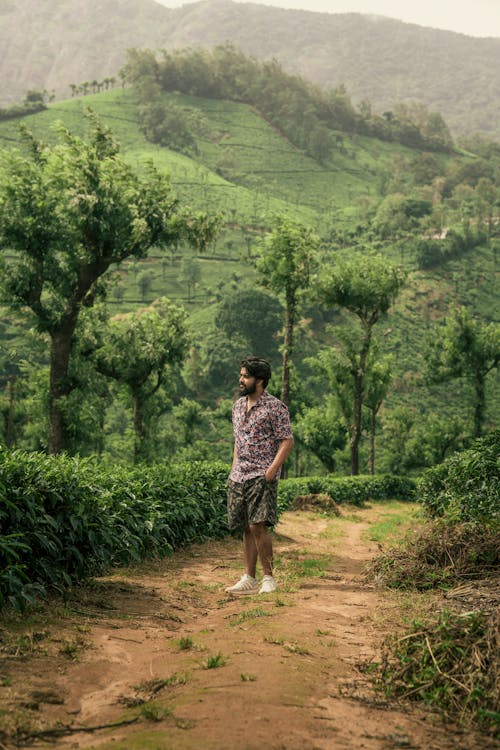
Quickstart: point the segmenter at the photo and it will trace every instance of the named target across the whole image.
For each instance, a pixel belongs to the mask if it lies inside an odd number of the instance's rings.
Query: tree
[[[309,228],[283,217],[279,217],[275,220],[273,230],[260,245],[257,266],[262,275],[262,284],[283,296],[285,305],[285,324],[282,367],[281,398],[284,403],[289,404],[290,398],[290,366],[293,354],[295,328],[300,295],[308,287],[315,260],[315,252],[320,242]]]
[[[184,310],[174,305],[165,298],[161,298],[150,308],[111,320],[103,336],[102,343],[91,356],[99,372],[126,386],[132,399],[135,437],[134,456],[136,462],[147,459],[150,453],[149,438],[153,418],[158,411],[158,402],[155,398],[166,381],[167,372],[182,363],[186,355],[189,341],[185,320],[187,315]]]
[[[143,258],[154,244],[170,246],[181,238],[196,246],[212,240],[220,220],[182,210],[172,193],[168,180],[150,165],[145,176],[138,176],[119,156],[119,148],[111,133],[92,112],[87,113],[90,125],[87,141],[59,126],[60,143],[46,147],[25,132],[29,153],[3,152],[0,157],[0,243],[16,252],[14,258],[0,270],[4,301],[12,307],[30,313],[39,332],[48,334],[50,341],[49,430],[49,453],[58,453],[68,447],[68,416],[65,412],[67,399],[74,387],[69,372],[75,332],[80,312],[106,293],[107,269],[129,257]]]
[[[372,361],[368,365],[366,381],[364,391],[363,406],[369,411],[370,417],[370,425],[369,429],[370,441],[369,467],[371,475],[375,474],[375,450],[376,418],[389,389],[392,378],[392,358],[389,356],[379,360],[374,359],[374,353],[372,349],[371,357]]]
[[[344,421],[338,412],[338,406],[330,396],[322,405],[305,410],[297,419],[295,430],[298,441],[310,450],[323,464],[328,472],[334,472],[336,467],[335,452],[344,448],[346,442],[347,432]]]
[[[433,334],[427,344],[427,349],[425,353],[427,381],[431,383],[445,382],[458,377],[468,378],[472,383],[474,390],[474,437],[480,437],[483,431],[486,403],[486,381],[488,374],[497,368],[500,362],[500,325],[494,322],[486,323],[472,319],[467,309],[462,307],[453,310],[450,316],[443,321],[440,335]]]
[[[219,303],[215,319],[215,326],[224,332],[228,337],[241,336],[248,342],[248,350],[256,355],[272,359],[276,356],[277,350],[276,338],[282,322],[283,308],[276,296],[267,291],[253,287],[254,288],[239,288],[224,295],[223,300]]]
[[[137,285],[140,291],[141,297],[142,302],[145,302],[147,297],[151,292],[155,278],[153,272],[147,270],[140,273],[137,277]]]
[[[187,296],[189,303],[192,298],[192,293],[194,289],[198,284],[201,278],[201,265],[199,260],[191,255],[189,255],[182,258],[179,276],[179,282],[187,287]]]
[[[363,255],[351,260],[341,260],[323,274],[317,282],[317,294],[320,301],[329,307],[341,307],[356,315],[361,327],[359,340],[351,342],[349,355],[352,390],[352,422],[350,428],[351,472],[354,476],[359,473],[359,446],[361,435],[361,422],[365,380],[372,341],[373,329],[378,320],[388,311],[404,282],[405,276],[401,270],[391,264],[381,255]]]
[[[184,446],[192,446],[196,437],[196,430],[202,428],[206,422],[205,411],[200,403],[187,398],[183,398],[180,403],[173,408],[173,416],[179,422],[182,427],[182,441]]]

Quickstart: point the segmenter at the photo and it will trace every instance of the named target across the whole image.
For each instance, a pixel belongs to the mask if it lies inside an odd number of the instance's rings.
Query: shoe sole
[[[225,593],[235,596],[250,595],[258,594],[259,593],[259,589],[257,586],[256,588],[237,591],[230,591],[232,590],[226,588]]]

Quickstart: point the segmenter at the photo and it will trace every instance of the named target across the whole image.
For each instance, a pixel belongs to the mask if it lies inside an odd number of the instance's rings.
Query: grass
[[[172,712],[172,709],[166,706],[152,702],[148,702],[148,703],[141,705],[139,709],[139,715],[143,718],[149,721],[159,722],[171,716]]]
[[[177,642],[178,647],[180,651],[190,650],[194,647],[194,643],[192,638],[188,636],[184,636],[186,637],[181,637]]]
[[[78,659],[83,649],[87,647],[88,644],[81,637],[77,637],[77,638],[65,640],[59,650],[60,654],[74,661]]]
[[[401,503],[397,501],[391,501],[382,505],[384,511],[377,520],[370,524],[369,528],[363,531],[362,535],[365,540],[374,541],[380,544],[394,542],[398,540],[402,540],[409,529],[414,527],[423,514],[419,505],[407,503]]]
[[[304,578],[319,577],[323,577],[331,564],[332,557],[328,554],[323,554],[320,556],[311,557],[307,551],[296,551],[276,558],[276,568],[280,570],[281,576],[289,582],[297,581]]]
[[[257,677],[254,675],[248,674],[243,672],[240,676],[242,682],[251,682],[256,681]]]
[[[225,666],[227,662],[227,658],[223,656],[221,652],[216,655],[212,655],[207,657],[207,658],[203,663],[203,668],[208,670],[209,669],[213,669]]]
[[[265,610],[261,607],[257,607],[245,611],[236,616],[230,623],[231,626],[236,626],[241,624],[258,618],[270,616],[270,613]]]

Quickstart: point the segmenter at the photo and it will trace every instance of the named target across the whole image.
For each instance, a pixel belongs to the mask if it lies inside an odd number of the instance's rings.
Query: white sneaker
[[[262,580],[262,582],[259,590],[259,594],[270,593],[276,590],[277,586],[274,577],[270,575],[265,575]]]
[[[259,585],[256,579],[252,577],[245,573],[237,583],[232,586],[226,588],[225,591],[230,594],[235,595],[239,595],[244,594],[249,595],[258,593],[259,589]]]

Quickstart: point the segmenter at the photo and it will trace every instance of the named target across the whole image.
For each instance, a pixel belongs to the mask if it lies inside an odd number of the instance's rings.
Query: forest
[[[344,88],[329,92],[286,72],[274,61],[261,63],[227,44],[210,52],[130,50],[117,88],[76,86],[66,102],[46,102],[43,91],[28,98],[44,106],[0,121],[0,276],[1,296],[0,337],[0,559],[0,605],[24,611],[50,595],[65,596],[78,583],[145,558],[161,558],[192,544],[225,537],[225,483],[232,450],[231,412],[241,359],[249,353],[270,359],[274,373],[268,389],[289,407],[296,444],[279,491],[280,514],[293,510],[298,496],[327,504],[314,509],[326,517],[335,505],[362,508],[373,502],[419,503],[426,518],[421,538],[411,537],[405,548],[385,551],[371,564],[374,579],[393,589],[439,590],[479,578],[497,580],[500,500],[498,417],[500,413],[498,287],[500,146],[477,135],[455,144],[442,117],[420,105],[401,104],[383,116],[373,115],[369,102],[354,106]],[[487,659],[447,683],[465,689],[469,721],[490,736],[498,725],[498,610],[492,608],[473,621],[480,641],[488,643]],[[440,689],[450,667],[427,657],[421,673],[409,673],[410,656],[397,643],[377,672],[389,694],[412,692],[456,717],[463,695]],[[448,635],[446,615],[424,639]]]

